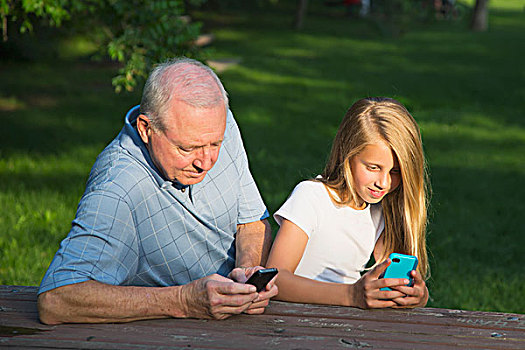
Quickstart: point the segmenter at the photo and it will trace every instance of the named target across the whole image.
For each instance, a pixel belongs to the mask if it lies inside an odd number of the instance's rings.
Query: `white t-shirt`
[[[360,273],[365,267],[373,251],[376,242],[384,228],[384,221],[381,204],[368,204],[364,210],[357,210],[347,206],[338,206],[332,201],[324,184],[312,181],[303,181],[297,185],[287,200],[273,216],[280,226],[283,218],[291,221],[304,231],[309,238],[303,256],[296,269],[295,274],[312,279],[329,282],[346,283],[355,283],[360,277]]]

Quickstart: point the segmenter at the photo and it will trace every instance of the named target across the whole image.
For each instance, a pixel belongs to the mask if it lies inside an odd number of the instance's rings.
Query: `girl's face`
[[[401,177],[399,165],[396,155],[385,142],[381,141],[377,143],[368,145],[359,153],[350,160],[350,164],[352,172],[355,190],[359,197],[359,203],[354,203],[358,207],[363,206],[365,202],[372,204],[380,202],[386,194],[395,190],[401,182]]]

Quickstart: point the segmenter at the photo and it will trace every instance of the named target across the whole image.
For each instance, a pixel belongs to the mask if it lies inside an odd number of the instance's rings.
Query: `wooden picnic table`
[[[479,312],[432,308],[424,308],[405,310],[365,310],[343,307],[288,303],[273,301],[263,315],[238,315],[222,321],[189,319],[160,319],[117,324],[69,324],[54,326],[45,325],[39,322],[36,304],[37,287],[17,286],[0,286],[0,348],[29,349],[39,348],[66,349],[229,349],[446,349],[525,349],[525,315],[494,312]]]

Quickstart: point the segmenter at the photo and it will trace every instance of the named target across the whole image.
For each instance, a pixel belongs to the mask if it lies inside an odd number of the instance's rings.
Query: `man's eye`
[[[193,148],[189,148],[179,147],[180,150],[184,153],[191,153],[193,150]]]

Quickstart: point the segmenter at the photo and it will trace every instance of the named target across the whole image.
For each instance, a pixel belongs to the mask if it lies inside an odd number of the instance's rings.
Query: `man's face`
[[[222,103],[217,106],[209,108],[199,108],[193,107],[181,101],[173,100],[164,121],[166,131],[153,130],[147,116],[139,115],[137,122],[137,128],[142,139],[146,145],[153,161],[165,178],[172,181],[176,180],[183,185],[190,185],[198,183],[203,180],[208,171],[213,167],[217,160],[224,135],[226,124],[226,108]]]

